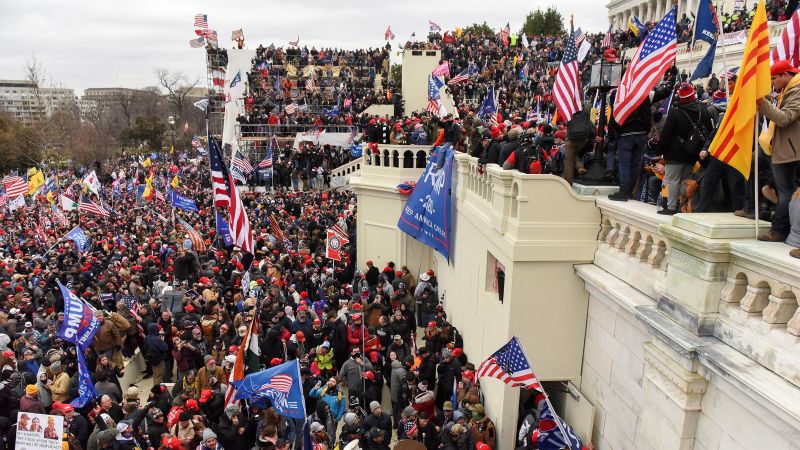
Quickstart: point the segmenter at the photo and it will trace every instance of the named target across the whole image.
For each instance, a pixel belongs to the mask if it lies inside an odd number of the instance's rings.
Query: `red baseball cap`
[[[778,76],[787,73],[796,74],[800,72],[797,68],[795,68],[789,60],[780,60],[771,65],[771,76]]]
[[[195,410],[198,409],[198,404],[196,400],[194,399],[190,399],[186,401],[185,405],[187,409]]]

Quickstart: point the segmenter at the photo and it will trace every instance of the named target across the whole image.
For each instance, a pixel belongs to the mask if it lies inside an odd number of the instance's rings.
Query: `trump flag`
[[[58,333],[61,338],[66,341],[74,344],[78,347],[78,351],[81,352],[91,344],[100,324],[98,320],[94,315],[93,310],[67,288],[60,281],[56,280],[62,294],[64,301],[64,321]]]
[[[435,148],[428,164],[410,196],[408,201],[401,214],[398,224],[398,228],[422,243],[431,247],[449,260],[450,254],[451,194],[453,152],[452,146],[447,145]],[[440,169],[437,162],[443,158]],[[446,153],[440,156],[441,151]]]
[[[280,415],[303,420],[306,416],[298,359],[265,370],[247,375],[243,380],[233,383],[237,390],[235,400],[247,399],[252,400],[269,399],[272,406]]]

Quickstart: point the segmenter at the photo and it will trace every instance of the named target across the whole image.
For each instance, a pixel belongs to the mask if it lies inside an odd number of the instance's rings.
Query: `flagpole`
[[[562,420],[556,413],[550,400],[548,395],[543,386],[542,387],[542,393],[548,406],[554,417],[559,430],[562,435],[567,446],[571,450],[573,450],[570,440],[562,424]],[[529,360],[519,339],[514,336],[514,338],[517,342],[528,365],[528,367],[532,367]]]
[[[719,35],[722,40],[721,44],[722,44],[723,70],[726,78],[725,81],[724,86],[726,94],[726,102],[729,98],[730,94],[728,84],[728,78],[725,43],[724,32],[720,24],[720,31]],[[718,10],[716,13],[719,18],[719,12],[721,12],[724,5],[718,3]],[[716,21],[719,22],[719,20]]]
[[[759,131],[759,115],[756,109],[754,120],[754,175],[754,199],[755,221],[755,235],[758,239],[759,231],[759,224],[760,220],[759,207],[759,153],[758,149],[759,147],[758,139]]]

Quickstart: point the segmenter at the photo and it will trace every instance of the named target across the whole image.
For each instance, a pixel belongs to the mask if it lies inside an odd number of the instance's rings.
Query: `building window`
[[[487,253],[486,278],[486,291],[498,294],[498,300],[503,304],[504,293],[505,271],[505,266],[499,261],[491,253]]]

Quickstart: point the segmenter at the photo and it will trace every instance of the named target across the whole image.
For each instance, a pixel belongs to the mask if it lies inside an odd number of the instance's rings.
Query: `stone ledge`
[[[636,308],[650,308],[655,309],[656,303],[652,298],[644,294],[608,272],[593,264],[580,264],[574,266],[577,276],[584,280],[587,285],[586,290],[591,292],[589,285],[596,288],[596,290],[612,301],[618,306],[626,310],[634,316]]]
[[[745,218],[736,216],[731,213],[692,213],[688,214],[678,214],[672,217],[672,225],[678,228],[695,233],[701,236],[712,239],[746,239],[755,237],[755,221]],[[768,222],[760,221],[760,226],[766,229],[770,226]]]
[[[780,272],[782,276],[790,277],[793,285],[800,286],[800,259],[794,258],[789,255],[789,251],[794,248],[784,243],[778,243],[762,242],[754,239],[745,241],[735,242],[731,243],[730,248],[730,252],[736,259],[736,263],[744,267],[753,268],[756,270],[766,269],[771,272]],[[750,267],[757,264],[758,268]]]
[[[657,214],[657,208],[653,205],[637,201],[619,202],[610,200],[606,198],[596,198],[596,204],[601,210],[603,214],[622,219],[628,219],[623,221],[637,227],[648,230],[653,233],[658,234],[660,224],[671,224],[671,217]]]
[[[787,426],[779,428],[795,430],[800,429],[800,390],[789,382],[725,344],[713,339],[714,344],[700,347],[697,353],[702,365],[715,374],[723,378],[757,403],[785,422]],[[800,435],[786,438],[796,440]]]
[[[658,310],[680,325],[687,330],[698,336],[709,336],[713,335],[717,314],[704,314],[693,310],[686,306],[681,302],[674,300],[666,293],[659,296],[658,303]]]

